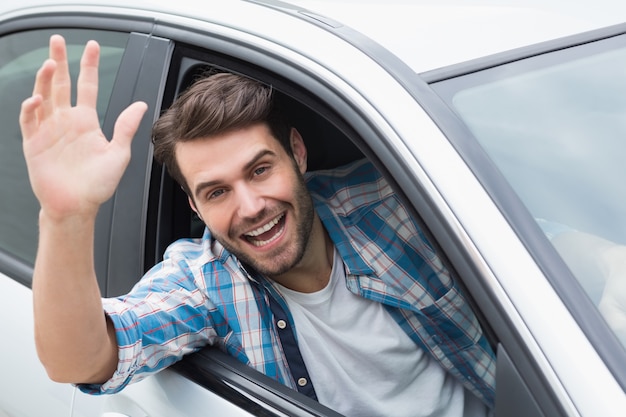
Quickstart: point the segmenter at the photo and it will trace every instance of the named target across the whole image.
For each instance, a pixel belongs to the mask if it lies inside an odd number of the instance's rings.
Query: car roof
[[[366,34],[399,56],[417,72],[421,72],[529,45],[624,22],[626,14],[626,2],[619,0],[601,0],[597,2],[581,0],[558,1],[548,0],[404,0],[376,1],[290,0],[294,3],[305,5],[324,14],[328,14],[334,18]]]
[[[209,21],[220,21],[224,15],[235,21],[242,8],[231,9],[235,3],[258,3],[318,20],[336,28],[348,26],[372,39],[398,56],[417,73],[569,35],[622,23],[626,14],[626,3],[621,0],[386,0],[288,0],[284,2],[275,0],[245,1],[205,1],[200,4],[195,0],[74,0],[7,0],[0,3],[0,16],[15,10],[41,7],[53,9],[79,7],[124,8],[163,13]]]

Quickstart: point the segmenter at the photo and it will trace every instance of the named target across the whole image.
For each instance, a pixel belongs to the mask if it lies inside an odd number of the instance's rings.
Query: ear
[[[292,128],[290,134],[290,142],[292,153],[301,173],[304,174],[307,168],[307,151],[303,139],[297,129]]]

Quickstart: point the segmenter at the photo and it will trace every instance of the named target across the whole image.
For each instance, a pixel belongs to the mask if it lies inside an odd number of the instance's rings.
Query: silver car
[[[19,0],[0,3],[0,392],[0,417],[83,416],[334,416],[338,414],[260,374],[215,349],[207,348],[113,396],[86,396],[72,386],[51,382],[37,359],[33,338],[31,279],[37,247],[38,205],[28,183],[18,124],[19,103],[31,94],[35,73],[47,55],[48,37],[59,32],[66,38],[74,77],[85,41],[96,38],[102,46],[98,110],[104,131],[111,133],[116,116],[131,102],[141,99],[150,105],[133,145],[133,158],[116,194],[99,212],[96,240],[96,265],[103,296],[125,294],[175,238],[197,235],[201,228],[188,207],[186,198],[163,169],[151,159],[150,124],[196,76],[213,67],[243,73],[273,85],[290,107],[309,148],[310,169],[329,168],[366,156],[385,173],[419,218],[447,265],[457,273],[497,353],[497,382],[495,416],[623,416],[626,412],[626,323],[608,319],[599,302],[608,295],[616,300],[614,307],[626,315],[626,275],[618,274],[626,265],[621,249],[626,243],[626,5],[623,1],[479,1],[256,1],[198,2],[194,0]],[[607,260],[607,247],[617,255]],[[560,239],[569,233],[581,239]]]

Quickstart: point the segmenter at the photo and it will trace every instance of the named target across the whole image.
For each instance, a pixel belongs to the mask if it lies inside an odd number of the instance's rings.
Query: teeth
[[[272,242],[278,238],[282,232],[283,228],[281,228],[276,234],[269,239],[264,241],[252,240],[250,241],[253,245],[257,247],[261,247],[268,244]]]
[[[284,215],[285,214],[280,215],[263,226],[262,226],[257,229],[246,234],[246,236],[251,237],[255,237],[260,235],[268,231],[274,227],[281,220]]]

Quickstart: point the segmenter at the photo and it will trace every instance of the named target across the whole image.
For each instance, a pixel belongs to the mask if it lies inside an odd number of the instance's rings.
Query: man
[[[484,416],[493,403],[494,356],[474,316],[447,271],[384,178],[365,160],[337,170],[306,174],[306,149],[298,131],[284,123],[272,103],[272,89],[252,80],[231,74],[214,75],[196,83],[159,119],[154,128],[154,155],[187,192],[191,207],[208,227],[202,240],[180,240],[169,247],[162,262],[151,269],[126,297],[101,300],[93,266],[94,223],[98,207],[112,196],[130,156],[130,143],[147,105],[135,102],[119,116],[111,142],[102,135],[95,110],[99,45],[88,42],[82,59],[75,108],[70,105],[70,84],[64,40],[54,35],[50,42],[51,57],[38,72],[33,97],[24,101],[20,118],[30,179],[40,205],[40,244],[34,274],[35,333],[39,356],[53,380],[80,383],[83,390],[95,393],[114,393],[128,384],[165,367],[202,346],[214,344],[248,365],[346,415],[449,416]]]

